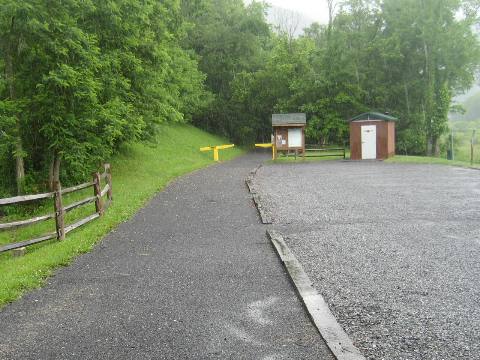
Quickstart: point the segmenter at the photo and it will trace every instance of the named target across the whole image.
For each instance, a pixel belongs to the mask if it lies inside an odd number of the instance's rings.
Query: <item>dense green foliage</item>
[[[448,114],[453,96],[471,85],[480,60],[478,39],[472,30],[478,19],[478,2],[454,0],[361,0],[337,1],[339,11],[326,27],[314,23],[300,38],[293,38],[288,23],[267,33],[259,4],[252,4],[238,19],[243,7],[242,1],[198,1],[193,8],[188,0],[183,3],[193,25],[189,33],[189,43],[200,56],[199,61],[201,70],[207,74],[207,86],[215,96],[215,101],[194,119],[195,124],[230,137],[239,142],[268,141],[270,134],[270,116],[272,112],[306,112],[308,120],[307,141],[325,144],[345,142],[348,138],[348,127],[345,120],[366,110],[389,112],[401,119],[398,125],[398,147],[402,152],[417,154],[440,154],[442,136],[448,129]]]
[[[1,0],[0,5],[0,43],[1,55],[0,66],[4,75],[0,80],[0,117],[2,172],[4,187],[12,186],[16,178],[11,175],[15,166],[18,193],[26,189],[34,191],[59,177],[66,183],[83,179],[95,168],[99,161],[107,159],[122,143],[150,137],[161,122],[186,120],[202,106],[206,93],[203,88],[204,75],[198,70],[197,63],[190,52],[182,48],[181,43],[185,35],[185,25],[182,19],[180,3],[175,0],[158,1],[148,0],[140,2],[128,0],[96,1],[65,0],[60,3],[46,0]]]
[[[108,159],[123,143],[151,139],[162,123],[190,121],[197,126],[244,144],[270,140],[271,126],[270,120],[272,112],[306,112],[308,120],[307,141],[323,144],[342,143],[348,139],[348,118],[368,110],[389,112],[399,118],[397,144],[399,152],[411,154],[439,154],[448,125],[447,119],[453,95],[471,86],[480,61],[479,42],[472,29],[478,22],[479,0],[364,0],[328,1],[332,5],[331,20],[328,25],[313,24],[298,38],[294,37],[288,24],[276,27],[267,24],[265,14],[268,8],[262,3],[254,1],[245,6],[244,0],[99,0],[65,0],[60,3],[50,0],[0,0],[0,176],[0,192],[36,191],[49,186],[58,178],[67,183],[84,179],[99,161]]]
[[[466,2],[456,1],[392,1],[346,1],[329,28],[315,25],[306,30],[306,35],[299,39],[290,41],[285,37],[278,37],[264,69],[253,75],[252,97],[263,104],[264,98],[273,99],[268,111],[302,111],[307,113],[309,119],[308,134],[310,139],[324,143],[339,142],[345,139],[346,131],[345,120],[367,109],[390,112],[401,119],[398,125],[398,146],[409,153],[439,153],[440,139],[447,129],[448,112],[453,94],[470,86],[480,58],[477,38],[470,27],[477,20],[474,16],[458,19],[457,14]],[[251,101],[246,101],[244,108],[255,110],[248,117],[258,116],[258,106],[251,106]],[[267,111],[261,117],[268,118]]]

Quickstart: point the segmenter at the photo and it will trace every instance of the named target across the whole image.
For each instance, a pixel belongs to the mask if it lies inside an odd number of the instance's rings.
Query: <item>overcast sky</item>
[[[328,23],[328,12],[326,2],[325,0],[266,0],[266,2],[283,8],[293,10],[298,12],[310,18],[315,21],[322,23]]]

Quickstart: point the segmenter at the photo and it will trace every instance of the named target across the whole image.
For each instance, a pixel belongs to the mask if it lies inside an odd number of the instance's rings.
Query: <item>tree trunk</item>
[[[426,137],[426,141],[425,156],[430,156],[431,150],[431,137],[429,131],[428,132],[429,129],[427,125],[427,121],[425,105],[423,101],[422,102],[422,108],[423,122],[423,126],[426,132],[425,137]]]
[[[434,140],[434,147],[433,145],[434,155],[435,157],[439,157],[440,155],[440,143],[438,138],[437,136]]]
[[[432,156],[432,145],[433,140],[431,131],[432,131],[431,121],[432,111],[432,81],[432,77],[430,73],[429,58],[429,49],[427,43],[425,39],[425,35],[423,33],[422,38],[423,42],[424,58],[424,69],[425,89],[424,102],[422,102],[423,113],[424,123],[426,134],[426,156]],[[425,6],[424,2],[422,1],[422,6]],[[428,120],[426,119],[428,114]]]
[[[56,151],[55,151],[52,163],[52,177],[54,185],[55,183],[56,182],[60,182],[60,171],[61,159],[61,155]]]
[[[354,62],[355,72],[357,84],[357,85],[360,89],[360,77],[358,68],[356,59]]]
[[[404,78],[404,88],[407,111],[407,114],[410,120],[410,103],[409,98],[408,87],[406,82]]]
[[[54,182],[53,178],[54,168],[54,156],[52,156],[51,161],[50,159],[48,178],[48,187],[49,191],[54,191]]]
[[[15,143],[14,156],[16,169],[15,174],[16,176],[17,192],[18,195],[23,194],[24,190],[25,172],[23,155],[23,146],[21,134],[21,126],[19,116],[15,115],[16,120],[15,129]],[[13,56],[12,54],[13,50],[11,47],[7,47],[7,52],[5,58],[5,76],[8,86],[9,93],[9,97],[11,101],[16,101],[16,93],[15,89],[14,80]]]
[[[15,147],[15,156],[14,154],[15,159],[16,173],[17,194],[20,195],[24,193],[25,172],[23,154],[23,147],[21,138],[18,134],[17,137]],[[20,132],[20,127],[17,119],[17,131]]]
[[[427,143],[426,156],[427,156],[431,157],[433,154],[433,140],[431,136],[429,134],[427,137]]]
[[[328,22],[328,29],[327,27],[328,33],[327,32],[329,38],[332,30],[334,18],[334,14],[336,5],[336,1],[334,0],[327,0],[328,12],[329,17]]]

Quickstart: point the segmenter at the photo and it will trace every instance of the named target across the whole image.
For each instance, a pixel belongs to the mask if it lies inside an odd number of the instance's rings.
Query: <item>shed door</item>
[[[376,142],[376,125],[366,125],[361,127],[361,132],[362,154],[362,159],[376,159],[376,147],[377,149]]]
[[[302,129],[300,128],[290,128],[292,129],[288,129],[288,146],[289,148],[296,147],[302,147]]]

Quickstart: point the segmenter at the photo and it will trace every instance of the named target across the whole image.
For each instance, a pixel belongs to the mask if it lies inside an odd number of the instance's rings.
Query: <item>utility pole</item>
[[[454,143],[453,128],[451,131],[451,150],[452,162],[455,158],[454,157]]]
[[[473,166],[474,158],[474,152],[475,136],[476,130],[474,130],[472,131],[471,144],[471,166]]]

